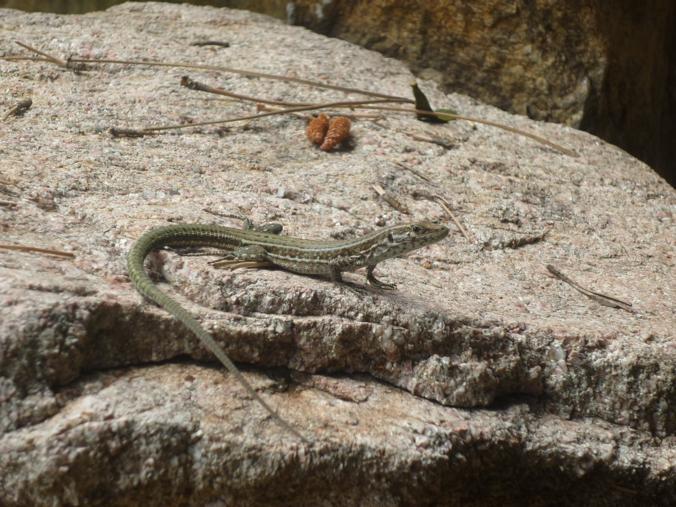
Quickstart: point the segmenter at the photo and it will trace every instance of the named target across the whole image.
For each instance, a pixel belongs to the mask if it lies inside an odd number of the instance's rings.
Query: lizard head
[[[439,241],[448,235],[449,229],[443,225],[430,222],[416,222],[394,226],[382,231],[382,240],[379,246],[377,255],[381,260],[389,258],[399,257],[419,248]]]

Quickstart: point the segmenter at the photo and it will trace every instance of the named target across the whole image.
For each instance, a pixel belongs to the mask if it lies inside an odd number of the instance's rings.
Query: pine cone
[[[308,124],[306,130],[306,134],[308,138],[312,143],[317,144],[321,144],[324,140],[328,130],[329,126],[329,119],[326,115],[322,113],[312,119]]]
[[[331,119],[326,136],[320,147],[323,151],[332,151],[336,146],[349,138],[351,123],[347,117],[341,116]]]

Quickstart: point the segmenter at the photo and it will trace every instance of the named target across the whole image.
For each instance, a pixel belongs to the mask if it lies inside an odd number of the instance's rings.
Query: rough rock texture
[[[622,147],[649,164],[676,184],[676,72],[676,3],[671,0],[600,2],[593,0],[546,0],[505,2],[501,0],[462,0],[421,2],[413,0],[339,0],[328,2],[313,0],[297,0],[289,3],[290,21],[364,46],[407,61],[415,72],[435,78],[448,90],[466,94],[507,110],[541,120],[554,121],[580,127]],[[274,0],[263,4],[271,13],[278,9]]]
[[[305,139],[306,116],[272,117],[250,123],[185,129],[137,139],[111,137],[107,128],[175,124],[230,117],[252,112],[252,105],[223,101],[178,86],[185,69],[107,65],[77,74],[45,63],[1,61],[3,112],[30,95],[33,107],[0,123],[0,242],[72,251],[75,259],[0,250],[0,505],[177,505],[356,505],[552,505],[668,505],[676,502],[676,352],[674,336],[674,191],[641,162],[583,132],[513,116],[460,95],[443,95],[430,83],[421,83],[435,105],[534,132],[577,152],[575,158],[498,129],[458,122],[436,127],[403,115],[354,120],[352,145],[331,154],[320,151]],[[124,256],[135,238],[150,227],[177,221],[231,222],[213,213],[242,211],[257,222],[280,221],[293,236],[348,238],[387,224],[424,218],[450,221],[438,204],[412,196],[432,191],[444,196],[472,237],[470,242],[457,232],[439,244],[378,267],[381,278],[399,283],[398,292],[360,295],[329,282],[273,270],[216,271],[207,265],[211,257],[157,253],[152,263],[170,283],[159,283],[194,312],[281,413],[315,441],[305,446],[277,428],[171,315],[140,300],[127,279]],[[5,54],[20,52],[15,38],[56,55],[146,59],[230,65],[406,96],[412,76],[402,64],[366,50],[246,12],[173,5],[132,3],[82,17],[0,11],[0,47]],[[302,102],[344,98],[340,93],[225,73],[189,71],[191,77],[247,95]],[[634,313],[599,305],[547,273],[551,263],[588,288],[633,303]],[[398,197],[411,214],[394,210],[371,189],[375,183]],[[228,40],[230,48],[191,46],[204,39]]]

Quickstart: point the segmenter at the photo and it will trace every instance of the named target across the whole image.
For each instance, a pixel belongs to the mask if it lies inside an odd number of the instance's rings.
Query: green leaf
[[[438,114],[436,118],[440,121],[445,123],[451,121],[455,120],[458,114],[457,111],[450,109],[439,109],[434,112],[439,113],[447,113],[446,115],[442,114]]]
[[[435,116],[419,114],[416,115],[418,120],[425,121],[431,123],[446,123],[455,119],[456,113],[455,111],[448,109],[440,109],[437,111],[433,111],[428,99],[419,87],[418,88],[417,82],[413,82],[411,85],[415,101],[415,107],[417,110],[443,113],[448,113],[448,115],[443,115]]]

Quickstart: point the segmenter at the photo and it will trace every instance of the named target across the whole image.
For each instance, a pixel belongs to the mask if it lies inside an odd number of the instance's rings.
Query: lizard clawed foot
[[[255,268],[268,267],[272,264],[267,258],[267,253],[263,247],[259,245],[249,245],[249,246],[237,248],[224,256],[209,263],[214,267],[218,269],[226,268],[227,269],[234,269],[240,267]]]
[[[361,285],[343,280],[341,280],[340,285],[358,296],[362,296],[368,294],[369,292],[368,288]]]
[[[231,254],[227,254],[212,261],[209,261],[208,264],[218,269],[234,269],[231,265],[241,262],[241,259],[237,259],[236,257]]]
[[[369,284],[373,287],[380,290],[396,290],[397,288],[396,284],[383,282],[379,280],[369,280]]]
[[[222,258],[209,262],[211,266],[217,269],[230,269],[230,270],[242,267],[243,268],[263,268],[272,266],[270,263],[265,261],[243,260],[231,259],[225,258]]]
[[[370,285],[375,288],[382,290],[396,290],[396,284],[384,282],[376,278],[373,273],[374,268],[370,266],[367,270],[367,280]]]

